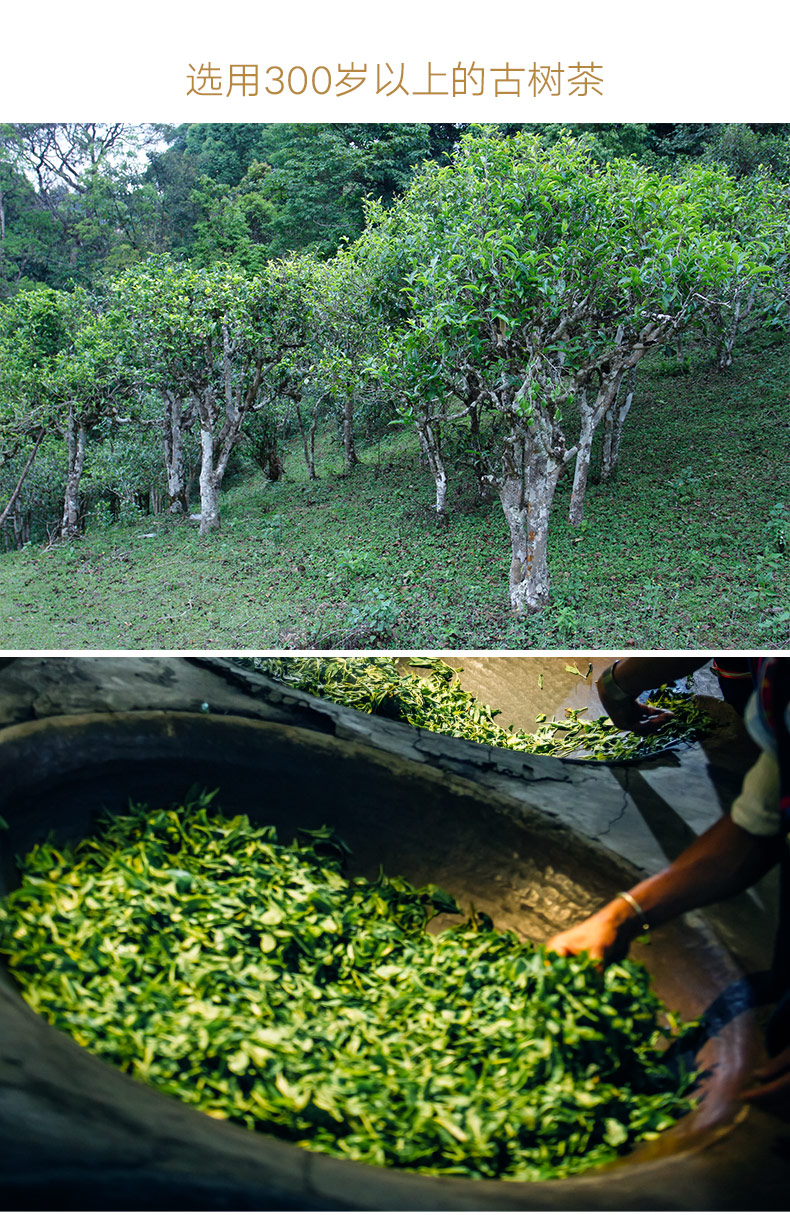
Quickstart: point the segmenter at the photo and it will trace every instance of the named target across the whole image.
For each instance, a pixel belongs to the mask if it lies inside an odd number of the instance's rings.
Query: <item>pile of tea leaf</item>
[[[182,807],[154,810],[138,806],[103,823],[100,833],[71,847],[39,844],[21,861],[22,881],[0,910],[0,948],[29,1005],[80,1043],[124,1070],[212,1115],[278,1134],[304,1147],[362,1161],[440,1174],[529,1180],[567,1175],[601,1163],[664,1130],[691,1106],[692,1076],[662,1058],[666,1040],[682,1029],[650,991],[645,970],[628,962],[600,972],[588,958],[560,959],[494,928],[483,914],[435,936],[425,930],[435,913],[458,911],[451,897],[432,885],[417,890],[403,879],[380,876],[374,881],[344,876],[345,849],[329,829],[302,833],[291,845],[278,844],[274,830],[210,811],[208,795]]]
[[[549,719],[543,713],[537,717],[535,732],[504,727],[495,720],[502,712],[480,702],[474,694],[462,688],[458,678],[459,671],[439,658],[412,659],[409,666],[420,669],[420,674],[402,670],[392,658],[308,658],[254,658],[235,661],[285,684],[357,710],[387,717],[453,737],[521,752],[612,761],[630,760],[698,739],[710,730],[711,722],[692,694],[664,686],[649,695],[650,704],[672,711],[673,718],[647,739],[619,729],[605,715],[588,721],[582,716],[586,710],[566,708],[564,718]]]

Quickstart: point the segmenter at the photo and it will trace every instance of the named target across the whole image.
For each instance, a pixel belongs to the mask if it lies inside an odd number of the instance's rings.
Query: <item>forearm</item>
[[[780,858],[784,842],[781,836],[756,836],[744,830],[725,815],[695,841],[666,869],[632,887],[630,892],[643,910],[645,918],[651,927],[656,927],[685,912],[733,895],[747,888],[765,874]]]
[[[616,660],[615,681],[621,691],[633,697],[637,697],[644,692],[688,676],[705,665],[706,659],[658,658],[639,658],[634,657]]]
[[[616,726],[643,735],[653,733],[671,720],[673,714],[669,711],[636,701],[643,691],[669,683],[690,674],[705,663],[703,659],[626,658],[617,661],[603,672],[596,683],[597,691],[603,706]]]
[[[654,928],[683,913],[739,892],[755,882],[778,861],[785,845],[782,835],[752,835],[726,816],[719,820],[662,872],[635,885],[624,895],[620,894],[582,923],[551,938],[547,948],[563,955],[586,951],[605,962],[614,961],[626,955],[633,940],[646,928]]]

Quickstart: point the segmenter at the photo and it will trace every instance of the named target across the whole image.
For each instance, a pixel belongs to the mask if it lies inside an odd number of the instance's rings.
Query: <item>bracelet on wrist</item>
[[[614,676],[614,669],[617,663],[615,662],[603,672],[600,678],[601,687],[606,701],[612,708],[627,707],[632,707],[635,701],[635,697],[623,691],[617,683]]]
[[[642,931],[646,932],[650,932],[650,925],[646,914],[638,902],[630,892],[623,891],[618,893],[616,897],[624,900],[630,906],[636,917],[642,921]]]

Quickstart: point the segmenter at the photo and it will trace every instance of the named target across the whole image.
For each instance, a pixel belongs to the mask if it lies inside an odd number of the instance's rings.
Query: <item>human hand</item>
[[[546,943],[546,949],[564,957],[586,952],[593,958],[601,961],[605,965],[625,958],[639,922],[626,911],[625,916],[619,899],[587,919],[569,929],[557,934]]]
[[[674,718],[672,711],[634,700],[630,705],[620,704],[611,708],[603,702],[615,727],[643,736],[648,736],[655,733]]]
[[[790,1118],[790,1047],[788,1047],[754,1072],[752,1078],[755,1083],[741,1094],[743,1100],[763,1105],[772,1112],[778,1114],[784,1118]]]
[[[616,727],[622,730],[631,730],[631,734],[641,734],[645,736],[654,734],[675,717],[675,713],[670,710],[634,700],[633,705],[624,713],[620,710],[618,716],[623,718],[622,723],[615,719],[611,713],[609,715]]]
[[[601,703],[615,726],[643,736],[653,734],[672,719],[672,712],[649,704],[639,702],[637,698],[647,686],[644,681],[645,671],[636,671],[636,679],[631,668],[638,660],[618,661],[603,671],[597,681],[596,686]],[[617,670],[625,687],[617,678]]]

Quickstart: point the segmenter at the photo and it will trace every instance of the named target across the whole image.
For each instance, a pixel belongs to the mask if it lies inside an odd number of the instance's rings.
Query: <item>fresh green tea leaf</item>
[[[201,794],[182,806],[157,811],[138,806],[104,822],[98,834],[59,851],[45,841],[20,861],[21,883],[0,906],[0,951],[29,1004],[55,1026],[119,1068],[215,1117],[283,1136],[303,1147],[361,1161],[443,1175],[527,1180],[572,1174],[603,1162],[658,1134],[689,1109],[695,1076],[666,1063],[660,1046],[686,1029],[655,997],[644,969],[626,961],[601,972],[589,957],[559,958],[494,927],[486,913],[472,910],[459,926],[435,935],[426,930],[436,913],[459,913],[454,896],[433,884],[417,889],[404,879],[380,874],[372,881],[346,876],[347,849],[329,828],[299,833],[291,844],[280,844],[272,827],[254,826],[245,816],[225,817]]]

